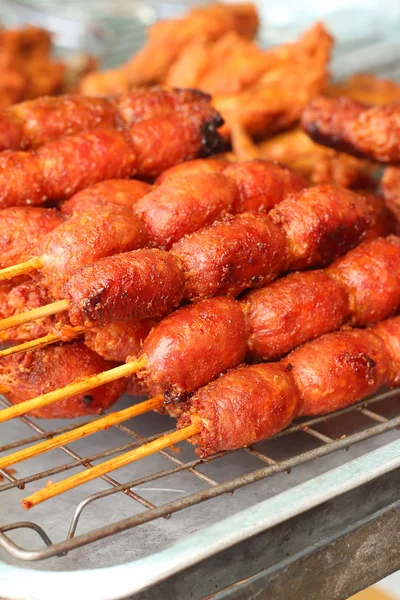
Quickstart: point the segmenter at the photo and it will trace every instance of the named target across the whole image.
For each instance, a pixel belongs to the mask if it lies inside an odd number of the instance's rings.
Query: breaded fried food
[[[86,95],[102,95],[126,91],[133,86],[148,85],[160,82],[164,82],[171,66],[187,45],[198,39],[206,43],[214,42],[227,33],[232,31],[237,32],[242,38],[253,39],[258,27],[258,17],[254,5],[250,3],[236,4],[224,4],[214,3],[207,6],[194,8],[184,16],[179,18],[157,22],[149,28],[147,42],[143,49],[120,68],[100,73],[91,74],[81,82],[81,92]]]
[[[344,81],[338,84],[332,84],[327,91],[327,95],[334,97],[345,96],[357,101],[368,104],[389,104],[400,100],[400,85],[393,81],[380,78],[370,73],[364,73],[351,76]]]
[[[338,185],[342,187],[371,190],[375,188],[377,184],[374,176],[378,168],[374,163],[338,152],[315,143],[298,127],[289,130],[257,143],[253,141],[240,125],[235,124],[232,128],[231,140],[236,160],[242,161],[259,158],[286,164],[309,180],[311,184],[316,185],[329,183]]]
[[[333,39],[322,24],[318,23],[306,31],[299,41],[278,47],[266,52],[264,56],[266,68],[261,76],[251,85],[242,90],[231,93],[219,93],[209,89],[213,97],[214,106],[218,108],[226,122],[223,132],[228,133],[232,123],[238,123],[252,136],[267,135],[281,130],[291,125],[300,118],[301,113],[313,97],[321,93],[327,84],[328,76],[328,66]]]

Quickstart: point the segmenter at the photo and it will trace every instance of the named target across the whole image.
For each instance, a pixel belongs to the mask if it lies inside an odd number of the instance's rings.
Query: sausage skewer
[[[139,89],[117,97],[92,98],[76,95],[46,96],[16,104],[0,112],[0,151],[34,149],[66,135],[72,135],[95,128],[116,128],[129,127],[138,122],[173,113],[178,106],[200,101],[208,101],[209,97],[201,91],[181,89],[155,87],[146,89]]]
[[[128,178],[137,175],[143,178],[154,178],[168,168],[180,162],[201,156],[206,156],[221,150],[223,142],[216,129],[223,123],[215,109],[206,101],[178,106],[174,113],[139,122],[126,129],[94,129],[71,136],[67,136],[46,144],[31,152],[7,151],[0,154],[0,208],[19,205],[39,205],[50,199],[62,200],[99,181],[116,178]]]
[[[383,319],[400,308],[400,244],[398,238],[391,236],[363,244],[325,270],[290,275],[261,290],[250,293],[239,302],[227,297],[218,297],[187,306],[171,314],[153,328],[137,354],[137,347],[131,349],[138,355],[126,365],[130,373],[136,372],[151,394],[166,399],[168,410],[173,413],[179,412],[181,404],[195,390],[214,379],[222,372],[239,364],[247,354],[258,360],[271,360],[283,355],[297,346],[323,334],[338,328],[347,321],[359,326]],[[0,412],[0,422],[35,409],[39,417],[38,409],[73,395],[78,390],[90,390],[90,380],[85,380],[21,403]],[[108,381],[128,374],[125,368],[118,367],[104,374]],[[310,310],[307,302],[318,307],[318,314]],[[92,384],[100,385],[103,379],[97,375]],[[8,366],[6,361],[3,368],[7,370]],[[105,358],[121,358],[109,356]]]
[[[268,214],[243,213],[223,220],[183,238],[168,253],[157,249],[144,249],[113,256],[79,269],[62,288],[64,299],[54,303],[54,310],[60,312],[67,309],[72,325],[85,327],[102,326],[114,321],[127,321],[164,316],[177,307],[182,300],[194,301],[222,294],[234,296],[247,289],[264,285],[285,271],[324,265],[343,254],[362,240],[371,224],[372,212],[366,199],[348,190],[331,186],[317,186],[288,197]],[[28,312],[0,321],[0,331],[36,318]],[[42,307],[44,311],[52,311],[51,306]]]
[[[365,157],[384,164],[400,164],[400,137],[398,125],[400,113],[399,103],[371,106],[346,97],[330,98],[321,96],[313,99],[302,114],[302,126],[307,133],[315,142],[358,157]]]
[[[238,367],[198,391],[188,403],[178,422],[178,430],[140,447],[33,493],[22,501],[23,508],[29,509],[44,501],[185,439],[200,446],[196,451],[202,458],[223,450],[231,450],[257,443],[274,435],[289,425],[298,416],[325,414],[355,403],[376,391],[385,384],[394,387],[400,385],[400,316],[379,323],[368,330],[350,330],[327,334],[304,345],[279,362]]]
[[[150,245],[168,249],[183,236],[211,223],[225,212],[239,213],[249,209],[269,210],[290,193],[296,192],[307,187],[307,182],[293,171],[283,166],[259,160],[241,164],[232,164],[220,173],[207,170],[207,160],[195,166],[190,165],[175,178],[167,178],[158,185],[156,189],[138,199],[130,209],[131,224],[126,222],[127,229],[139,230],[142,235],[135,247]],[[115,195],[119,193],[124,204],[131,195],[130,190],[133,181],[109,181],[98,184],[78,193],[69,201],[78,204],[93,196],[96,200],[100,194],[103,202],[92,208],[88,216],[75,214],[60,228],[47,237],[43,245],[41,256],[32,258],[26,262],[0,271],[0,281],[5,279],[37,269],[42,269],[54,288],[54,282],[61,278],[57,283],[57,288],[79,267],[114,253],[126,251],[121,243],[119,251],[108,225],[108,216]],[[128,206],[124,205],[114,208],[116,213],[125,211],[128,216]],[[114,246],[113,252],[100,252],[101,246]],[[83,261],[81,254],[86,254]]]

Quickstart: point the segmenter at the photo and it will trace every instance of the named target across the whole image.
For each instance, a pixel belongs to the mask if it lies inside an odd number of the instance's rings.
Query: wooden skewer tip
[[[193,424],[169,434],[163,436],[140,447],[81,472],[68,478],[47,486],[22,500],[22,506],[27,510],[47,500],[79,486],[90,481],[145,457],[174,444],[187,439],[195,435],[200,432],[200,426],[197,424]]]

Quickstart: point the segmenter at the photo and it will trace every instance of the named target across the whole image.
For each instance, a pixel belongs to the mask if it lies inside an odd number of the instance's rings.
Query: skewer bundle
[[[53,486],[23,502],[26,508],[177,441],[188,439],[199,445],[199,456],[255,443],[286,427],[295,416],[326,412],[356,401],[384,385],[397,385],[399,369],[398,343],[400,323],[396,317],[366,330],[350,330],[349,326],[366,326],[394,314],[400,307],[400,241],[395,236],[374,239],[375,213],[366,196],[329,185],[308,188],[305,181],[287,168],[258,161],[229,165],[220,159],[177,166],[153,183],[107,181],[79,192],[63,208],[57,215],[32,251],[21,244],[20,255],[32,257],[22,265],[10,266],[16,248],[5,257],[6,268],[0,275],[3,280],[36,270],[37,283],[56,301],[1,320],[0,331],[62,313],[67,324],[37,340],[27,339],[25,344],[1,352],[0,383],[13,406],[0,412],[0,423],[31,411],[34,416],[47,418],[95,413],[113,405],[134,376],[153,399],[0,460],[0,469],[150,410],[161,410],[179,418],[177,432]],[[32,153],[3,153],[0,160],[29,165],[26,189],[33,199],[45,180],[47,188],[41,198],[61,199],[99,179],[93,169],[109,178],[139,175],[155,177],[167,166],[201,153],[200,133],[211,113],[208,99],[193,97],[168,109],[178,96],[158,89],[162,116],[140,121],[140,105],[122,125],[116,101],[102,105],[102,128],[47,142]],[[132,155],[122,153],[116,173],[106,152],[99,160],[87,155],[89,170],[66,156],[90,139],[95,147],[104,136],[126,145]],[[4,203],[23,203],[16,184],[10,197],[5,187]],[[290,355],[276,363],[242,366],[243,361],[274,361],[292,350]],[[167,143],[155,152],[156,134],[167,132]],[[85,341],[51,345],[83,334]],[[18,179],[19,171],[9,166],[11,176]],[[84,203],[91,211],[76,212]],[[307,270],[328,265],[334,264],[316,272]],[[348,328],[338,333],[330,333],[344,325]],[[29,131],[29,118],[22,127]],[[119,201],[111,201],[120,190]]]

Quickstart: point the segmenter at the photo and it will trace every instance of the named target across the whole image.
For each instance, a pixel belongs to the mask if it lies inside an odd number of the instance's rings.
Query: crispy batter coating
[[[80,92],[86,95],[100,95],[128,90],[130,86],[147,85],[164,81],[170,67],[180,55],[182,51],[196,39],[204,40],[210,42],[217,40],[229,31],[237,31],[240,36],[251,39],[255,35],[258,25],[258,19],[255,7],[251,4],[226,4],[213,3],[209,6],[192,8],[184,17],[171,20],[157,22],[148,29],[148,42],[141,51],[120,68],[107,72],[91,74],[82,81]]]
[[[140,198],[147,194],[152,190],[152,186],[139,180],[110,179],[93,185],[77,193],[68,200],[64,201],[60,207],[62,214],[71,215],[76,211],[83,212],[88,212],[94,209],[98,206],[105,206],[111,204],[122,206],[128,208],[132,208]]]
[[[172,311],[182,300],[184,289],[184,277],[181,262],[173,254],[156,249],[144,249],[112,256],[82,268],[75,273],[64,286],[63,293],[70,303],[69,317],[73,325],[80,325],[85,327],[106,325],[114,321],[129,321],[162,316]]]
[[[344,81],[338,84],[334,84],[330,85],[327,91],[328,95],[334,97],[338,97],[345,96],[357,101],[367,104],[388,104],[396,102],[400,99],[400,87],[395,81],[379,78],[375,74],[368,73],[360,73],[351,76]]]
[[[129,355],[135,355],[140,352],[143,342],[157,321],[150,319],[146,319],[141,321],[123,322],[113,322],[105,327],[95,327],[86,332],[85,337],[85,344],[94,351],[105,359],[123,363]]]
[[[62,62],[54,60],[51,56],[51,37],[49,33],[38,27],[29,26],[19,29],[9,29],[0,31],[0,68],[2,75],[0,87],[0,109],[29,98],[34,98],[48,94],[56,94],[61,92],[64,82],[65,67]]]
[[[223,294],[235,296],[246,289],[261,286],[274,279],[285,269],[287,261],[287,241],[284,232],[267,215],[251,213],[244,213],[234,216],[227,216],[224,220],[215,222],[211,225],[183,238],[173,246],[171,252],[181,260],[185,275],[185,289],[184,298],[191,301]]]
[[[7,398],[13,405],[64,386],[78,379],[101,373],[117,364],[107,361],[88,348],[82,343],[74,343],[56,346],[51,346],[24,354],[19,354],[4,358],[0,365],[0,380],[2,385],[7,385],[11,389],[7,394]],[[100,413],[113,405],[119,398],[124,391],[127,384],[127,379],[121,379],[93,389],[89,392],[70,397],[30,413],[34,417],[47,419],[52,418],[70,418]]]
[[[339,328],[350,314],[349,300],[345,289],[329,277],[328,273],[323,270],[303,273],[293,273],[273,283],[262,289],[251,292],[244,297],[241,302],[246,318],[246,327],[248,334],[248,352],[252,359],[261,360],[275,360],[301,344],[330,331]]]
[[[12,207],[0,211],[0,268],[8,267],[23,262],[36,255],[46,235],[59,225],[63,223],[64,219],[60,213],[55,209],[50,209],[34,207]]]
[[[219,173],[206,173],[201,172],[188,175],[184,175],[167,180],[136,203],[133,210],[144,222],[152,244],[167,250],[184,235],[196,231],[202,227],[211,223],[222,214],[232,210],[238,195],[237,187],[232,180]]]
[[[163,394],[168,402],[182,400],[199,387],[217,377],[220,373],[242,361],[246,353],[246,336],[243,312],[235,300],[223,296],[212,300],[203,300],[197,304],[181,308],[162,320],[153,330],[143,344],[141,355],[146,358],[146,367],[137,375],[140,379],[144,378],[145,384],[151,395]]]
[[[107,256],[143,247],[147,242],[147,234],[142,221],[135,216],[129,208],[115,205],[108,205],[104,206],[98,206],[89,213],[78,212],[46,236],[41,249],[41,258],[43,264],[41,268],[42,279],[41,283],[50,289],[55,297],[60,297],[62,285],[80,268]]]
[[[299,119],[302,111],[314,96],[322,92],[327,82],[327,67],[333,40],[321,24],[317,24],[303,34],[298,42],[281,46],[266,52],[267,66],[263,74],[254,84],[238,92],[223,94],[216,93],[213,97],[214,104],[226,122],[224,133],[229,132],[230,126],[239,123],[250,135],[264,135],[279,131],[289,126]]]
[[[253,156],[258,156],[263,159],[280,161],[299,172],[314,185],[327,184],[335,184],[343,187],[354,188],[374,188],[376,184],[374,177],[378,167],[369,161],[351,156],[314,143],[307,134],[297,127],[261,142],[258,146],[253,145]],[[233,138],[233,144],[236,154],[242,150],[243,142],[237,151],[235,144],[235,138]]]
[[[317,97],[313,99],[302,114],[302,124],[304,129],[313,140],[320,144],[346,152],[355,156],[364,157],[386,164],[395,164],[400,162],[400,105],[394,104],[375,106],[369,106],[344,97],[338,98]]]
[[[192,443],[200,445],[196,452],[199,456],[204,457],[224,449],[234,449],[253,444],[275,434],[288,425],[295,416],[300,397],[295,382],[283,365],[271,363],[237,368],[199,390],[192,398],[185,413],[179,418],[178,427],[184,427],[192,423],[199,424],[201,429],[199,434],[190,439]]]
[[[291,270],[301,269],[311,266],[323,265],[334,258],[341,255],[362,240],[366,231],[373,222],[372,209],[364,197],[346,189],[333,186],[324,185],[309,188],[295,195],[288,197],[270,212],[271,219],[283,228],[289,240],[289,251],[288,264]]]

